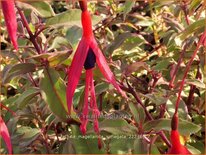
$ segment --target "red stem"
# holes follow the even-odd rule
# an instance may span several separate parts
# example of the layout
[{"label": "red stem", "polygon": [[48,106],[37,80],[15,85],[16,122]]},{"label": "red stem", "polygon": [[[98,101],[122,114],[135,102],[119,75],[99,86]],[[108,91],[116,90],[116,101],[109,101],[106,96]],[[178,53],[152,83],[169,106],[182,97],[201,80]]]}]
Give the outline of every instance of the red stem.
[{"label": "red stem", "polygon": [[10,112],[13,116],[16,116],[16,113],[9,109],[9,108],[5,106],[1,103],[0,102],[0,107],[1,107],[5,109]]},{"label": "red stem", "polygon": [[171,79],[169,85],[170,88],[173,88],[174,87],[174,83],[178,69],[180,66],[180,65],[182,62],[186,49],[188,45],[188,44],[187,42],[184,46],[179,59],[176,67]]},{"label": "red stem", "polygon": [[30,40],[33,44],[38,54],[41,54],[41,50],[37,42],[36,43],[36,38],[34,34],[33,36],[33,32],[32,34],[30,27],[29,29],[29,25],[24,14],[23,13],[20,9],[20,8],[17,7],[17,9],[21,18],[23,24],[25,28],[26,28],[29,35],[30,36]]},{"label": "red stem", "polygon": [[176,104],[175,110],[175,114],[177,114],[178,109],[181,97],[181,93],[183,89],[186,77],[187,77],[187,73],[189,72],[191,66],[194,59],[197,54],[198,50],[200,47],[202,43],[206,36],[206,30],[201,36],[201,37],[193,54],[187,66],[186,65],[186,70],[185,70],[183,78],[181,82],[180,87],[178,94],[177,100],[175,106]]},{"label": "red stem", "polygon": [[[122,89],[127,92],[132,94],[136,100],[137,102],[138,103],[139,103],[144,110],[146,115],[149,120],[154,120],[152,116],[147,110],[143,103],[142,102],[140,98],[137,94],[132,88],[127,81],[127,84],[129,88],[125,87],[124,85],[120,85],[121,89]],[[161,131],[158,133],[164,142],[170,147],[171,147],[171,143],[170,142],[165,135],[163,131]]]},{"label": "red stem", "polygon": [[82,12],[87,11],[87,0],[79,0],[79,4],[82,11]]}]

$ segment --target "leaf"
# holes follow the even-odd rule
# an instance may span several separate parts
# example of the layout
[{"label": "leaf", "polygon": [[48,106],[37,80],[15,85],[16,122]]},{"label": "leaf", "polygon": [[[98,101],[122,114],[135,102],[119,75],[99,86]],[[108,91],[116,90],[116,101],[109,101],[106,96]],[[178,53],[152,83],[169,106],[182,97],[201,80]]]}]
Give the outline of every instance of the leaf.
[{"label": "leaf", "polygon": [[95,135],[87,135],[83,136],[79,129],[79,126],[71,125],[71,129],[72,133],[70,137],[70,139],[74,147],[76,154],[102,154],[107,153],[103,150],[105,149],[98,149],[98,147],[97,136]]},{"label": "leaf", "polygon": [[144,62],[135,62],[131,64],[126,66],[124,70],[124,74],[127,76],[128,76],[134,72],[138,71],[140,69],[145,69],[149,71],[149,69],[148,65]]},{"label": "leaf", "polygon": [[148,154],[148,148],[149,148],[147,143],[145,139],[141,138],[137,138],[134,142],[134,154]]},{"label": "leaf", "polygon": [[123,119],[107,119],[103,120],[103,121],[99,123],[99,127],[100,131],[105,131],[114,135],[122,135],[120,134],[127,135],[132,135],[136,133],[136,127],[133,126],[129,124]]},{"label": "leaf", "polygon": [[4,84],[7,83],[13,78],[17,76],[31,72],[34,72],[35,70],[35,65],[32,63],[21,63],[19,64],[14,65],[10,67],[9,67],[5,73],[4,74],[2,78],[2,81]]},{"label": "leaf", "polygon": [[202,0],[195,0],[191,1],[191,4],[189,6],[189,10],[190,12],[197,8],[200,4],[201,5]]},{"label": "leaf", "polygon": [[[152,129],[156,131],[165,130],[170,131],[171,129],[171,119],[163,119],[165,118],[157,120],[149,121],[143,125],[143,129],[146,131],[148,131],[152,130]],[[201,127],[197,125],[186,120],[179,119],[179,125],[178,129],[180,133],[180,134],[185,135],[189,135],[189,134],[198,132],[201,128]]]},{"label": "leaf", "polygon": [[157,61],[159,62],[155,65],[154,70],[162,71],[165,70],[169,70],[167,68],[171,63],[171,59],[164,59],[160,61]]},{"label": "leaf", "polygon": [[124,16],[124,18],[125,18],[127,14],[131,11],[133,6],[134,6],[135,2],[135,0],[127,0],[124,5],[125,5],[123,12]]},{"label": "leaf", "polygon": [[136,23],[137,26],[144,26],[147,27],[145,26],[150,26],[154,25],[154,21],[150,20],[152,19],[146,19],[148,20],[143,20]]},{"label": "leaf", "polygon": [[205,28],[205,19],[201,19],[197,21],[196,21],[188,26],[182,33],[179,33],[181,34],[177,36],[177,39],[179,39],[183,41],[187,38],[193,34],[194,34],[198,31],[199,31],[203,32]]},{"label": "leaf", "polygon": [[111,154],[130,154],[131,150],[133,150],[133,147],[134,139],[132,139],[127,137],[121,136],[112,136],[109,140],[110,144],[109,147],[110,145]]},{"label": "leaf", "polygon": [[[47,68],[49,69],[44,69],[44,76],[41,80],[40,83],[40,87],[42,91],[42,96],[44,100],[49,106],[52,112],[60,118],[65,121],[68,119],[67,116],[67,111],[66,92],[66,87],[63,80],[60,77],[57,71],[53,70],[55,69]],[[74,113],[72,110],[72,117]],[[76,119],[78,118],[74,117],[75,120],[78,120]]]},{"label": "leaf", "polygon": [[61,154],[76,154],[75,147],[75,146],[70,139],[68,140],[67,140],[63,147],[63,152],[62,150]]},{"label": "leaf", "polygon": [[113,51],[120,47],[125,40],[132,35],[130,34],[132,33],[123,33],[121,34],[115,38],[116,39],[112,42],[113,43],[108,46],[107,45],[106,52],[107,53],[112,54],[112,52],[115,52]]},{"label": "leaf", "polygon": [[16,134],[21,135],[20,142],[19,146],[20,145],[22,147],[26,147],[32,143],[32,142],[38,138],[39,135],[40,137],[40,129],[28,127],[29,126],[21,126],[21,127],[17,129]]},{"label": "leaf", "polygon": [[203,88],[205,88],[205,84],[201,81],[197,79],[186,79],[185,82],[185,84],[192,85],[196,86],[197,87],[205,89]]},{"label": "leaf", "polygon": [[66,51],[64,52],[58,52],[54,53],[48,58],[49,64],[51,67],[54,67],[61,64],[66,60],[67,60],[70,55],[70,52]]},{"label": "leaf", "polygon": [[169,98],[162,96],[165,95],[164,93],[160,92],[155,92],[151,94],[139,94],[142,96],[149,99],[149,100],[157,105],[160,105],[165,103],[169,100],[167,99]]},{"label": "leaf", "polygon": [[53,41],[51,47],[47,50],[49,51],[53,49],[57,49],[62,47],[63,46],[67,47],[68,45],[69,47],[69,43],[67,39],[66,38],[57,36]]},{"label": "leaf", "polygon": [[29,1],[19,2],[18,0],[18,5],[22,10],[22,8],[25,9],[30,9],[36,13],[41,17],[46,18],[54,16],[55,14],[51,6],[48,2],[42,1]]},{"label": "leaf", "polygon": [[129,107],[131,112],[133,116],[135,121],[137,122],[135,123],[139,123],[140,120],[137,108],[132,102],[130,104],[129,102]]},{"label": "leaf", "polygon": [[[56,16],[50,18],[46,20],[46,26],[51,26],[55,27],[64,26],[73,26],[75,25],[81,27],[81,10],[79,9],[71,9],[69,10],[64,12],[56,15]],[[93,15],[92,18],[93,25],[94,25],[100,21],[101,20],[99,16],[97,16]]]},{"label": "leaf", "polygon": [[[167,101],[166,106],[166,110],[167,108],[168,112],[170,115],[171,116],[174,114],[175,110],[175,105],[177,98],[176,96],[171,96]],[[187,106],[184,101],[184,100],[181,99],[179,105],[178,112],[179,118],[186,119],[188,119],[188,111],[185,107]]]},{"label": "leaf", "polygon": [[76,47],[78,43],[81,38],[82,34],[82,29],[80,27],[76,26],[73,26],[67,30],[66,35],[67,40],[68,40],[73,48],[74,49],[76,49]]},{"label": "leaf", "polygon": [[191,153],[194,154],[201,154],[201,153],[197,148],[187,144],[186,146]]},{"label": "leaf", "polygon": [[107,91],[107,90],[112,88],[112,86],[107,83],[103,82],[99,83],[95,86],[95,89],[96,95],[100,95],[102,93]]},{"label": "leaf", "polygon": [[40,90],[38,88],[32,87],[34,88],[29,88],[20,95],[15,102],[16,105],[21,109],[25,107],[26,105],[27,104],[28,104],[30,100],[38,94],[40,93]]}]

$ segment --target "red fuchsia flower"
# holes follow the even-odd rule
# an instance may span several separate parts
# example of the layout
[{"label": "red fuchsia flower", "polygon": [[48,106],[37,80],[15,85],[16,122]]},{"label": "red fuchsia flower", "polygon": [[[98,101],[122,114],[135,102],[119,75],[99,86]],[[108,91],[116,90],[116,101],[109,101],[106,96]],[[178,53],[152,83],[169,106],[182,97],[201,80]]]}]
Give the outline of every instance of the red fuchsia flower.
[{"label": "red fuchsia flower", "polygon": [[17,22],[16,18],[15,7],[14,0],[2,0],[1,2],[2,10],[4,15],[5,21],[9,36],[13,45],[16,50],[18,49],[17,38]]},{"label": "red fuchsia flower", "polygon": [[0,117],[0,136],[2,136],[3,140],[4,140],[6,145],[8,149],[9,154],[12,154],[12,147],[10,137],[7,126],[6,125],[1,116]]},{"label": "red fuchsia flower", "polygon": [[87,1],[85,1],[81,3],[80,1],[80,5],[84,5],[84,9],[82,9],[81,20],[82,18],[83,35],[81,41],[80,41],[76,51],[72,62],[68,72],[67,98],[68,111],[69,115],[71,113],[72,103],[73,96],[79,80],[80,78],[83,67],[83,65],[86,71],[86,79],[84,101],[83,111],[81,117],[80,115],[81,123],[80,129],[83,134],[87,133],[86,132],[86,128],[88,121],[89,107],[90,107],[92,114],[93,121],[94,127],[94,131],[99,135],[99,131],[98,118],[100,114],[100,113],[97,106],[95,92],[93,76],[93,69],[95,65],[96,62],[98,66],[104,76],[108,82],[113,84],[113,85],[122,96],[126,97],[126,95],[120,88],[118,84],[115,79],[115,78],[108,65],[104,56],[99,48],[97,43],[94,37],[92,29],[92,24],[90,14],[87,9],[86,2]]},{"label": "red fuchsia flower", "polygon": [[181,144],[180,140],[180,136],[178,130],[177,131],[178,125],[178,118],[177,114],[175,114],[172,119],[172,123],[171,124],[172,128],[170,138],[171,136],[171,142],[172,146],[169,150],[167,154],[192,154],[185,146]]}]

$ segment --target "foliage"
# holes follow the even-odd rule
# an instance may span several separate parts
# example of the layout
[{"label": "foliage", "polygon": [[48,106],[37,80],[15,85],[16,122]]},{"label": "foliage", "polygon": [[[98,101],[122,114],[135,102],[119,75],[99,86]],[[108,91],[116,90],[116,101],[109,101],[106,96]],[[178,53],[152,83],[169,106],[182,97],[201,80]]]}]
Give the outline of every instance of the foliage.
[{"label": "foliage", "polygon": [[[98,149],[97,138],[90,122],[86,136],[81,135],[79,128],[80,122],[78,117],[73,110],[71,116],[67,115],[66,97],[67,69],[69,67],[82,33],[80,16],[81,12],[77,2],[70,1],[66,2],[60,1],[16,2],[17,6],[25,15],[32,33],[35,37],[39,51],[35,48],[30,36],[22,23],[21,18],[18,14],[18,41],[19,49],[14,51],[5,28],[5,20],[1,18],[1,58],[1,103],[16,113],[15,117],[3,109],[1,114],[8,127],[12,140],[13,152],[17,154],[24,153],[58,153],[101,154],[105,153],[120,154],[145,154],[149,153],[154,154],[165,153],[168,148],[162,138],[161,132],[169,139],[170,124],[174,111],[180,84],[189,61],[205,28],[205,19],[206,13],[203,2],[199,0],[182,1],[170,0],[165,1],[159,0],[146,2],[129,0],[123,1],[98,1],[89,2],[89,9],[92,15],[95,36],[100,47],[104,53],[112,70],[120,84],[121,88],[127,93],[129,100],[124,99],[110,84],[106,83],[98,68],[94,69],[96,95],[101,115],[99,119],[100,133],[103,144],[102,149]],[[204,154],[205,142],[205,100],[204,47],[201,46],[193,62],[186,79],[179,106],[179,116],[180,120],[179,131],[182,136],[183,143],[187,143],[188,149],[195,154],[199,153]],[[85,80],[83,75],[74,96],[74,105],[78,113],[82,111],[83,104]],[[2,141],[1,153],[6,153],[7,149]]]}]

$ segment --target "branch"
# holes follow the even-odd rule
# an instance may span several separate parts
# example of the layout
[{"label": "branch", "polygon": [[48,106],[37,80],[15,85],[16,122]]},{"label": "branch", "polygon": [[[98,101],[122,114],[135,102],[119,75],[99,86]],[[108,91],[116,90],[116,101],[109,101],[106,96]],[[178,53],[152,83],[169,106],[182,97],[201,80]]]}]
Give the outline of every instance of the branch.
[{"label": "branch", "polygon": [[171,88],[175,87],[174,86],[174,84],[173,84],[175,80],[177,72],[180,66],[180,65],[182,62],[186,49],[188,45],[188,43],[187,43],[183,46],[183,50],[182,51],[179,59],[174,72],[170,81],[169,86]]},{"label": "branch", "polygon": [[201,36],[196,48],[187,66],[186,65],[186,69],[184,73],[183,78],[181,82],[180,87],[178,94],[177,100],[175,106],[176,104],[175,109],[175,114],[177,113],[181,97],[181,94],[184,86],[185,80],[189,71],[193,61],[196,56],[199,49],[201,45],[206,37],[206,29],[205,31]]},{"label": "branch", "polygon": [[87,11],[87,0],[79,0],[79,4],[82,11],[82,12]]},{"label": "branch", "polygon": [[[140,98],[137,94],[132,88],[127,81],[128,88],[123,85],[120,85],[121,89],[133,95],[137,102],[138,103],[139,103],[144,110],[146,115],[149,120],[154,120],[154,119],[150,113],[148,112],[146,108],[142,102]],[[159,134],[163,141],[170,147],[171,147],[171,143],[170,142],[165,135],[163,131],[160,131]]]},{"label": "branch", "polygon": [[41,54],[41,50],[36,40],[35,35],[33,35],[30,28],[25,16],[22,11],[21,11],[19,7],[16,7],[18,11],[21,18],[22,22],[24,26],[27,30],[28,33],[30,37],[30,40],[34,46],[38,54]]}]

